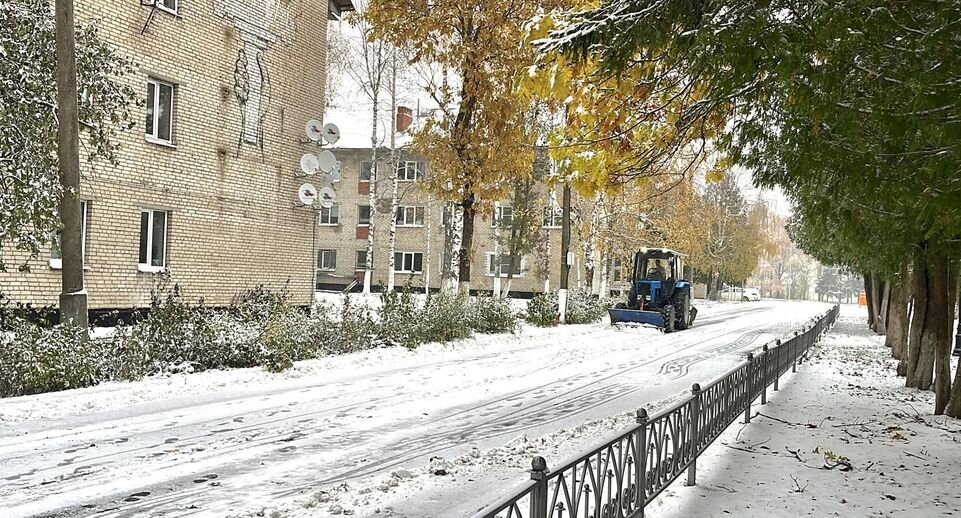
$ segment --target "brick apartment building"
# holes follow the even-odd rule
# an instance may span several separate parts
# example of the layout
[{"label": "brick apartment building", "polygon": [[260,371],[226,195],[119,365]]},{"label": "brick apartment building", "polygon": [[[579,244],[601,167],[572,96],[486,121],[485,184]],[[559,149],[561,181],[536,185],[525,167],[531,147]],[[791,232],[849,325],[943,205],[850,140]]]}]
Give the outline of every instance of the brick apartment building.
[{"label": "brick apartment building", "polygon": [[[378,151],[377,205],[371,210],[369,195],[372,152],[370,142],[370,113],[357,110],[330,111],[330,120],[341,121],[342,139],[333,151],[342,164],[342,180],[336,184],[337,202],[333,208],[321,211],[317,236],[317,288],[322,289],[343,289],[357,279],[362,282],[365,266],[369,220],[373,217],[375,233],[372,286],[387,282],[389,261],[395,264],[395,284],[437,289],[441,288],[445,235],[445,203],[433,197],[418,186],[417,179],[429,172],[430,165],[426,159],[410,152],[404,134],[398,142],[399,209],[393,214],[390,206],[389,151],[386,147]],[[528,294],[544,291],[546,276],[552,289],[559,287],[561,263],[561,238],[560,187],[552,198],[546,186],[539,197],[544,215],[543,233],[550,241],[546,269],[542,266],[544,257],[529,255],[523,258],[511,284],[511,294]],[[492,211],[478,214],[475,226],[471,290],[488,291],[493,290],[497,268],[501,269],[501,289],[506,289],[508,264],[498,265],[495,254],[495,214],[504,221],[511,216],[512,208],[506,203],[501,203]],[[582,239],[576,229],[572,234],[572,249],[576,263],[570,274],[570,286],[584,283]],[[389,257],[388,236],[391,217],[398,221],[395,256]],[[589,214],[590,202],[575,196],[575,207],[584,215]]]},{"label": "brick apartment building", "polygon": [[[182,286],[188,298],[203,297],[209,305],[227,305],[237,293],[261,283],[277,290],[287,284],[294,302],[307,304],[313,291],[315,213],[296,204],[300,155],[316,146],[303,138],[306,121],[324,118],[328,21],[353,8],[351,0],[91,0],[77,3],[77,20],[98,19],[102,37],[135,60],[140,71],[125,79],[143,94],[142,124],[121,136],[118,167],[106,163],[82,164],[81,198],[84,202],[84,250],[85,276],[91,310],[145,306],[163,273]],[[0,272],[0,291],[14,301],[55,306],[60,288],[60,272],[56,249],[49,256],[30,261],[30,272]],[[10,264],[19,265],[27,258],[5,251]]]}]

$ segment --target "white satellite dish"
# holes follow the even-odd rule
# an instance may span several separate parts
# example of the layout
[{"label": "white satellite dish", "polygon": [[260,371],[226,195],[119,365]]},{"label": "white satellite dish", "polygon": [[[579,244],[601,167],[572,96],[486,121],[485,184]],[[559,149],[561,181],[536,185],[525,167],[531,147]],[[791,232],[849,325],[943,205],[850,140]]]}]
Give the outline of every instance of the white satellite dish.
[{"label": "white satellite dish", "polygon": [[336,193],[333,189],[329,187],[325,187],[318,192],[317,197],[321,206],[325,208],[329,208],[333,206],[336,200]]},{"label": "white satellite dish", "polygon": [[332,187],[333,183],[332,175],[325,173],[321,173],[314,177],[314,180],[321,188]]},{"label": "white satellite dish", "polygon": [[300,165],[303,172],[309,175],[316,173],[319,167],[319,161],[318,157],[310,153],[308,153],[303,155],[300,161]]},{"label": "white satellite dish", "polygon": [[307,136],[310,140],[315,141],[320,141],[323,135],[323,122],[316,120],[309,120],[306,125],[305,130]]},{"label": "white satellite dish", "polygon": [[332,145],[336,144],[340,138],[340,133],[339,129],[336,125],[332,123],[328,123],[322,127],[323,137],[326,142]]},{"label": "white satellite dish", "polygon": [[316,187],[310,183],[306,183],[301,185],[298,191],[298,195],[300,200],[304,205],[309,206],[313,205],[318,199],[318,191]]},{"label": "white satellite dish", "polygon": [[318,156],[318,166],[321,171],[330,173],[335,167],[337,162],[335,155],[332,152],[328,150],[323,150]]}]

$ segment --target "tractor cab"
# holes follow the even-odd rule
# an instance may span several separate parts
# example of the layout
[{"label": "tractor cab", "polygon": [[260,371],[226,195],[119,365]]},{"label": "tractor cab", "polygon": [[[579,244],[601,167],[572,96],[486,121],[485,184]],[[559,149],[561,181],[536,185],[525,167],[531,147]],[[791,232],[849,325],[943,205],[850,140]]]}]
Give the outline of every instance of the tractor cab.
[{"label": "tractor cab", "polygon": [[609,310],[612,324],[622,322],[653,325],[667,332],[684,329],[691,326],[696,315],[696,309],[691,306],[692,292],[691,283],[684,278],[684,255],[673,250],[661,248],[641,248],[634,256],[630,290],[627,303],[622,303]]}]

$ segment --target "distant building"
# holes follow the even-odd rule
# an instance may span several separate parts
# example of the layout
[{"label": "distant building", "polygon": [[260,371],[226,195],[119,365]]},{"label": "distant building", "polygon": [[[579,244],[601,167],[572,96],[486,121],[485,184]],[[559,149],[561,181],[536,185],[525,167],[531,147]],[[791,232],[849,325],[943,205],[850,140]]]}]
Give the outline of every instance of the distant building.
[{"label": "distant building", "polygon": [[[333,151],[342,163],[342,180],[335,185],[338,197],[336,207],[320,212],[317,239],[317,288],[322,289],[343,289],[357,279],[359,286],[363,281],[367,250],[368,222],[373,217],[375,232],[372,287],[387,282],[389,261],[395,264],[395,285],[437,289],[441,288],[445,243],[445,220],[449,204],[430,195],[417,182],[422,176],[430,173],[430,163],[423,157],[409,152],[409,137],[401,134],[398,141],[399,207],[396,213],[391,212],[389,150],[385,145],[378,149],[377,205],[370,208],[371,130],[371,113],[354,110],[330,110],[327,119],[341,125],[342,138]],[[520,262],[511,284],[511,293],[529,294],[544,291],[546,276],[552,289],[557,289],[560,280],[561,238],[560,187],[553,201],[547,188],[542,186],[540,201],[543,216],[542,229],[549,238],[548,257],[527,254]],[[491,210],[477,215],[470,286],[472,290],[493,291],[498,270],[501,274],[501,290],[505,289],[509,263],[500,264],[495,255],[497,227],[494,221],[508,222],[513,209],[505,199]],[[572,235],[571,250],[577,263],[570,273],[570,287],[584,283],[582,241],[576,230]],[[391,217],[397,220],[396,249],[393,257],[389,257],[389,228]],[[400,108],[400,117],[410,117],[408,109]],[[379,136],[377,141],[386,143],[386,138]]]},{"label": "distant building", "polygon": [[[77,20],[99,18],[100,36],[137,61],[140,71],[127,79],[143,95],[142,124],[122,136],[118,167],[103,163],[82,166],[83,234],[86,280],[91,310],[145,306],[162,273],[181,285],[187,298],[204,298],[209,305],[227,305],[237,293],[262,283],[275,290],[287,285],[295,303],[308,304],[313,292],[315,212],[296,205],[300,155],[316,147],[306,142],[303,130],[308,119],[324,119],[327,27],[330,20],[354,8],[350,0],[319,2],[311,0],[152,0],[132,1],[93,0],[77,3]],[[54,246],[49,256],[29,262],[30,272],[0,272],[0,291],[16,302],[56,305],[60,288],[59,256]],[[18,265],[27,258],[5,250],[9,264]]]}]

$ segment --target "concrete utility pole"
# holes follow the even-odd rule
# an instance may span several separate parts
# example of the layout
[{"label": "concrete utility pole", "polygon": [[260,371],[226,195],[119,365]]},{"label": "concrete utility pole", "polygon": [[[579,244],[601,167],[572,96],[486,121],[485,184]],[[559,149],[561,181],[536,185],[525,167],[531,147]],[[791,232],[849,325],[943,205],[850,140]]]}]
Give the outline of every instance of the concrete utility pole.
[{"label": "concrete utility pole", "polygon": [[560,287],[558,296],[560,323],[566,323],[566,314],[569,276],[571,265],[570,243],[571,237],[571,189],[569,184],[565,183],[563,190],[562,213],[562,228],[561,249],[562,259],[561,264]]},{"label": "concrete utility pole", "polygon": [[60,213],[63,228],[60,247],[62,258],[62,291],[60,297],[60,322],[69,322],[86,329],[88,324],[87,311],[87,296],[84,288],[83,267],[80,191],[79,140],[78,103],[75,45],[74,0],[55,0],[56,29],[56,74],[58,113],[58,154],[60,170],[60,179],[63,191],[60,207]]}]

